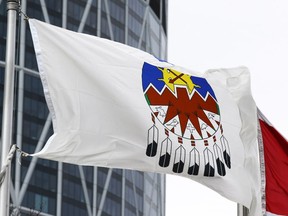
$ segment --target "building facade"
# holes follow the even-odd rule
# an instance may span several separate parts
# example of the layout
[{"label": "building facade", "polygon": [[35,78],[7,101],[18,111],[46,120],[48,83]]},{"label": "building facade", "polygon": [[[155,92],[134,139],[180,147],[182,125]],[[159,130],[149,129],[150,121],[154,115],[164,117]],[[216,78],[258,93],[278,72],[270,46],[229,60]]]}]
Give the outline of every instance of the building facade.
[{"label": "building facade", "polygon": [[[12,163],[10,201],[12,215],[43,215],[48,216],[55,215],[72,216],[77,215],[102,216],[165,216],[165,175],[118,169],[108,169],[100,167],[79,166],[36,158],[20,158],[18,154]],[[21,0],[21,10],[30,17],[35,18],[71,30],[98,36],[130,45],[146,51],[161,59],[166,59],[167,47],[167,0]],[[27,22],[23,19],[19,19],[17,25],[16,64],[14,112],[13,140],[23,151],[31,153],[39,151],[53,132],[50,115],[46,104],[42,87],[40,80],[32,41]],[[6,7],[6,0],[0,0],[0,109],[2,117],[5,59],[6,29],[7,24]]]}]

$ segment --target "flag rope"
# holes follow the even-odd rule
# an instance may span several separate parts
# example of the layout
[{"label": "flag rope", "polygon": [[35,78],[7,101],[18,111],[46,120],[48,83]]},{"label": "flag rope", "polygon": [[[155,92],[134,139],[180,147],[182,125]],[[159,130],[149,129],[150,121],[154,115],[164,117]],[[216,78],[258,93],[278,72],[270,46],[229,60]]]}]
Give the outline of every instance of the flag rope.
[{"label": "flag rope", "polygon": [[3,181],[4,181],[7,169],[11,163],[13,157],[16,151],[19,151],[22,158],[23,157],[27,157],[28,155],[28,153],[24,152],[17,147],[15,143],[14,145],[11,146],[10,150],[6,159],[6,161],[4,165],[2,166],[0,174],[0,188],[1,186]]},{"label": "flag rope", "polygon": [[27,14],[26,14],[21,10],[21,6],[19,9],[19,13],[23,15],[25,17],[24,20],[28,21],[30,19]]}]

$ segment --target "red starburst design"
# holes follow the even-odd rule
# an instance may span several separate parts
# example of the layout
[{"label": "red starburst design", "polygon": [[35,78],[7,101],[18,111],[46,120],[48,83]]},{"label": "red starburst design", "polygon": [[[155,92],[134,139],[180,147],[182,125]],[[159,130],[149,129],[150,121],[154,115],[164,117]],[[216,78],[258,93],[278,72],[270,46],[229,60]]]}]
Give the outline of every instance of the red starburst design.
[{"label": "red starburst design", "polygon": [[210,94],[208,94],[206,100],[199,95],[197,91],[194,91],[193,95],[190,99],[188,92],[186,88],[176,88],[176,94],[174,94],[166,87],[161,95],[157,90],[150,86],[146,93],[146,98],[148,99],[149,105],[158,106],[168,106],[167,112],[163,124],[168,122],[172,119],[178,116],[182,134],[180,135],[183,136],[187,126],[188,118],[194,126],[198,133],[201,135],[201,127],[198,118],[199,118],[209,126],[215,130],[216,130],[206,115],[204,110],[214,113],[219,114],[219,110],[217,102],[213,98]]}]

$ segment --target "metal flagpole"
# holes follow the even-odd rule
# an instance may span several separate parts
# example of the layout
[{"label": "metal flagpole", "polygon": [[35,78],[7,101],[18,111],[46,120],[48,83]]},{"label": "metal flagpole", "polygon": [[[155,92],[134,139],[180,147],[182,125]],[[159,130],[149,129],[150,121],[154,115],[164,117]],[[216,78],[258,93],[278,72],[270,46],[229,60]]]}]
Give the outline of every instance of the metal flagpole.
[{"label": "metal flagpole", "polygon": [[237,216],[248,216],[248,209],[242,205],[238,203],[237,204]]},{"label": "metal flagpole", "polygon": [[[15,62],[16,26],[16,22],[19,6],[19,0],[7,0],[7,31],[6,54],[6,62],[5,71],[4,90],[3,109],[2,122],[2,145],[1,166],[4,165],[8,155],[9,149],[12,144],[12,132],[13,110],[13,104],[14,84]],[[6,175],[2,184],[0,188],[0,216],[9,216],[10,186],[10,165],[6,171]]]}]

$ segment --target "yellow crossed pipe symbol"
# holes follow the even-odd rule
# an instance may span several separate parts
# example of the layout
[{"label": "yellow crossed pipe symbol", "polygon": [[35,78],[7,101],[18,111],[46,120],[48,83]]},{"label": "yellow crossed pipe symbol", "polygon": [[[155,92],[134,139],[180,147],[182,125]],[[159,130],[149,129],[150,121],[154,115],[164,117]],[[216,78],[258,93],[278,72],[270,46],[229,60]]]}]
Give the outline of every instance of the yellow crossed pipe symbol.
[{"label": "yellow crossed pipe symbol", "polygon": [[163,75],[163,77],[162,79],[158,79],[165,82],[166,86],[168,86],[173,93],[175,93],[175,87],[176,85],[181,86],[186,86],[188,90],[189,94],[191,94],[194,88],[200,88],[200,86],[193,83],[190,77],[190,75],[182,73],[172,69],[162,68],[157,68],[162,71]]}]

